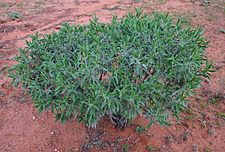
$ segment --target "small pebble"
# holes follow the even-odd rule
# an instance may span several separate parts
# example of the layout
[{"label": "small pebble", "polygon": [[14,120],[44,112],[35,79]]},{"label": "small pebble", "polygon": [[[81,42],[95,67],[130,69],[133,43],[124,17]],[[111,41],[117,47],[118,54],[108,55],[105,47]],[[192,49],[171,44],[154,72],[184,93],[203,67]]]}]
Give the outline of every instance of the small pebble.
[{"label": "small pebble", "polygon": [[35,118],[35,116],[33,116],[33,121]]},{"label": "small pebble", "polygon": [[207,126],[207,122],[206,121],[202,121],[202,126],[205,127]]},{"label": "small pebble", "polygon": [[193,152],[198,152],[198,146],[194,144],[193,143],[192,148]]},{"label": "small pebble", "polygon": [[211,128],[208,129],[208,134],[211,136],[215,134],[215,129]]}]

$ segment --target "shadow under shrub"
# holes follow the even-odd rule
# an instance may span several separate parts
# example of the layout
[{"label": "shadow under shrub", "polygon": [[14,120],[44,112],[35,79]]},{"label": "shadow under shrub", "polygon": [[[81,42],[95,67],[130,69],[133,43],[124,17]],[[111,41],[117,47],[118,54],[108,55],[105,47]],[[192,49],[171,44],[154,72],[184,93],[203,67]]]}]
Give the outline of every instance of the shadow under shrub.
[{"label": "shadow under shrub", "polygon": [[103,116],[108,115],[111,119],[121,130],[128,121],[131,120],[139,114],[143,115],[152,122],[157,122],[161,124],[166,124],[169,115],[177,116],[181,110],[185,108],[187,103],[186,97],[192,95],[194,89],[199,88],[202,76],[208,77],[211,67],[204,55],[204,53],[207,43],[202,36],[202,31],[199,29],[183,28],[180,19],[175,24],[171,17],[166,14],[160,13],[154,13],[151,15],[142,14],[137,9],[136,14],[129,14],[119,20],[115,15],[110,23],[101,23],[95,18],[86,25],[69,25],[66,22],[58,32],[41,37],[37,34],[32,36],[32,41],[26,43],[26,47],[20,50],[20,54],[16,59],[19,63],[11,69],[11,76],[16,87],[20,84],[26,89],[31,96],[35,106],[39,112],[49,109],[56,114],[56,119],[64,122],[72,117],[77,118],[88,126],[95,127],[97,123]]}]

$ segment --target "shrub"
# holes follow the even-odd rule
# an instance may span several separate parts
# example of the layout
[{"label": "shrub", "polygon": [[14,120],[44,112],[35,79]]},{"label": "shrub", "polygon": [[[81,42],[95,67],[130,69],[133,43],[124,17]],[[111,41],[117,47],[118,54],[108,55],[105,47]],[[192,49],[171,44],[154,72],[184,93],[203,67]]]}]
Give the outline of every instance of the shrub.
[{"label": "shrub", "polygon": [[22,16],[20,13],[16,12],[12,12],[8,15],[10,19],[15,20],[23,17]]},{"label": "shrub", "polygon": [[105,116],[109,116],[114,124],[119,128],[123,128],[126,123],[131,120],[139,114],[144,115],[153,122],[157,122],[161,124],[166,124],[168,116],[172,115],[177,116],[187,105],[187,97],[192,95],[194,89],[199,88],[202,76],[209,77],[211,66],[203,54],[207,45],[207,43],[202,36],[202,31],[198,28],[194,29],[188,28],[183,28],[180,20],[174,23],[171,17],[166,14],[160,13],[154,13],[151,15],[142,14],[138,9],[135,14],[128,13],[125,17],[118,19],[115,15],[110,23],[100,23],[97,18],[92,19],[88,25],[70,25],[66,22],[59,31],[42,37],[37,34],[32,36],[32,41],[27,42],[25,48],[20,50],[20,54],[16,59],[19,63],[11,70],[11,76],[15,85],[21,84],[28,92],[32,98],[35,106],[39,112],[49,109],[56,115],[56,119],[64,122],[72,117],[77,118],[88,126],[95,127],[98,121]]}]

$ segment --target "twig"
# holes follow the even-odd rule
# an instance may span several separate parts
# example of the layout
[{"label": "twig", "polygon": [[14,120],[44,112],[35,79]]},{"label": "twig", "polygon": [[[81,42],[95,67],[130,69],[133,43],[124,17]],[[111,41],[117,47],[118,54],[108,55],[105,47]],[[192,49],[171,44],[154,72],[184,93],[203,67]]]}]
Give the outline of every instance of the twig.
[{"label": "twig", "polygon": [[129,148],[133,146],[140,141],[140,138],[138,139],[129,146]]}]

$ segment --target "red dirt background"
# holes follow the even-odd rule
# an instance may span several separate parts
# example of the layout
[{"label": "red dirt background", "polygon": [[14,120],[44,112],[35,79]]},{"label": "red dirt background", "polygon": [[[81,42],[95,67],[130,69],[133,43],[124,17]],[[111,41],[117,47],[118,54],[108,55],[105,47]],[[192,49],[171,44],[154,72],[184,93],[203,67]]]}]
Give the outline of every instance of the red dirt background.
[{"label": "red dirt background", "polygon": [[[83,152],[94,151],[120,151],[143,152],[147,151],[198,152],[221,152],[225,151],[225,101],[224,97],[225,83],[225,4],[224,0],[125,0],[39,0],[0,0],[0,152],[38,152],[42,151],[51,152],[74,152],[79,151]],[[59,122],[55,122],[53,114],[49,112],[44,112],[39,115],[33,105],[28,95],[20,89],[16,89],[10,85],[10,79],[6,77],[8,68],[16,63],[13,59],[18,53],[18,48],[25,47],[25,41],[29,39],[29,35],[38,32],[42,34],[49,33],[59,29],[62,22],[85,24],[95,15],[103,22],[109,22],[113,14],[122,16],[140,6],[143,7],[144,12],[149,13],[156,10],[167,12],[175,18],[180,17],[184,19],[188,25],[195,26],[201,26],[204,30],[205,36],[210,43],[205,55],[213,62],[216,72],[212,73],[212,77],[210,81],[203,81],[201,89],[197,90],[197,94],[191,98],[191,102],[187,110],[182,113],[179,122],[173,121],[170,127],[161,127],[156,124],[146,131],[139,133],[134,129],[138,126],[147,124],[146,120],[140,117],[134,120],[130,126],[122,131],[117,131],[107,119],[101,121],[96,129],[89,129],[74,120],[63,125]],[[12,12],[17,12],[21,14],[21,18],[14,20],[9,17]]]}]

